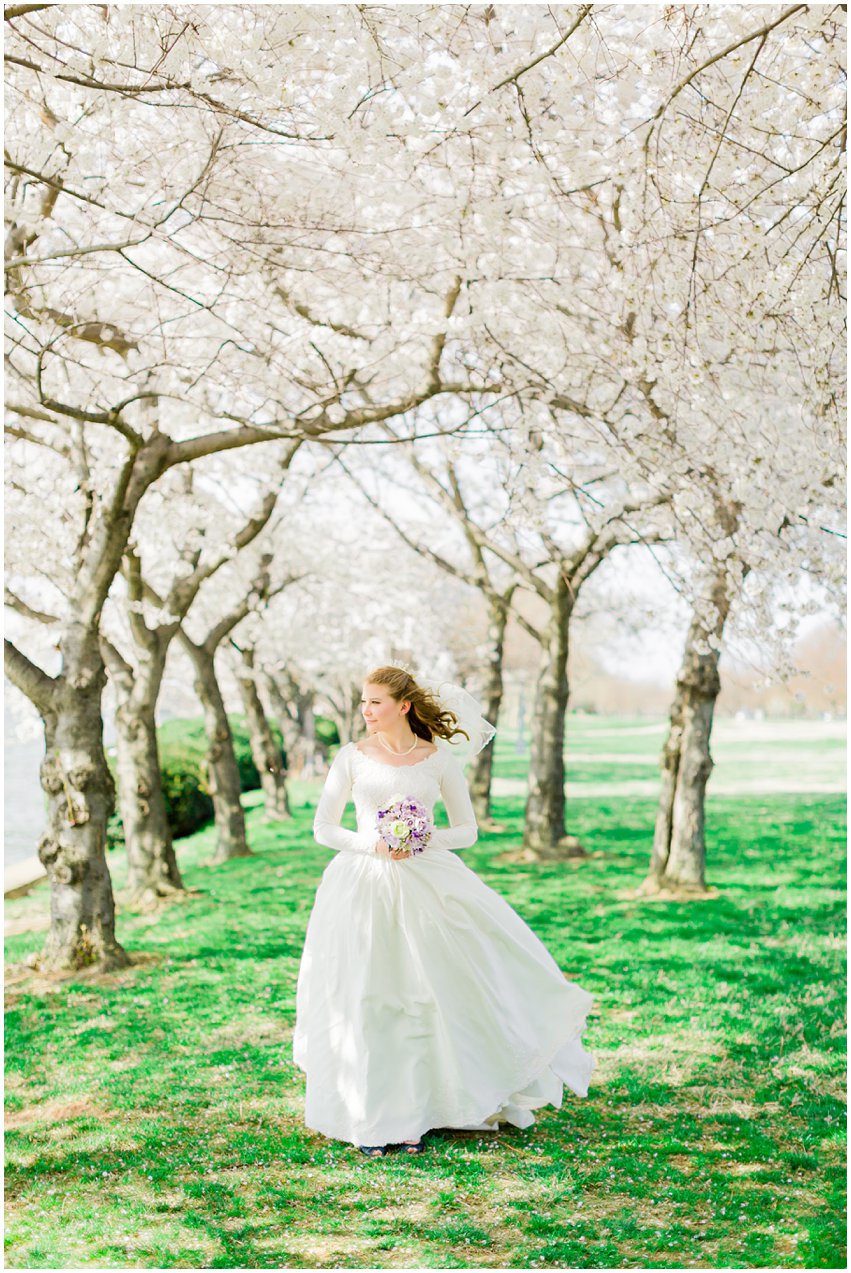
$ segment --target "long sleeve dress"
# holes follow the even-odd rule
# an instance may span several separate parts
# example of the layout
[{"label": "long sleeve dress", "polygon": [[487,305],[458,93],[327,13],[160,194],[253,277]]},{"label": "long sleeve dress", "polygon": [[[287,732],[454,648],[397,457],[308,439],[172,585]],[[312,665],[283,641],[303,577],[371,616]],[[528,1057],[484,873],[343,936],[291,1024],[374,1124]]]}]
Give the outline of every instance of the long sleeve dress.
[{"label": "long sleeve dress", "polygon": [[[507,902],[466,865],[456,851],[474,845],[478,831],[464,773],[456,757],[441,747],[422,761],[400,765],[378,761],[350,743],[339,749],[328,774],[314,819],[314,839],[337,852],[323,873],[308,924],[298,978],[292,1059],[306,1073],[305,1124],[327,1137],[357,1144],[393,1144],[418,1137],[433,1128],[495,1129],[502,1121],[524,1128],[535,1122],[531,1110],[547,1104],[560,1107],[564,1086],[585,1097],[595,1060],[580,1043],[594,996],[567,979],[543,944]],[[435,830],[425,852],[402,860],[375,855],[377,809],[402,795],[420,800],[429,811],[442,799],[451,825]],[[340,826],[345,806],[354,797],[358,831]]]}]

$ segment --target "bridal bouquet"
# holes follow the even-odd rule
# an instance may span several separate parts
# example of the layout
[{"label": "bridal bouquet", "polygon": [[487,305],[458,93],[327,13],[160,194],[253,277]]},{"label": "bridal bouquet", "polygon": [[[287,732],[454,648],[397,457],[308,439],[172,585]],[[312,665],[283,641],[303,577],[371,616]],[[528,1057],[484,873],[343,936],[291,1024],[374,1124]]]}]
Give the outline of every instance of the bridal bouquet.
[{"label": "bridal bouquet", "polygon": [[429,815],[423,805],[417,800],[399,795],[393,795],[386,806],[379,808],[376,817],[376,828],[379,834],[391,849],[401,849],[416,854],[423,852],[429,842],[433,828]]}]

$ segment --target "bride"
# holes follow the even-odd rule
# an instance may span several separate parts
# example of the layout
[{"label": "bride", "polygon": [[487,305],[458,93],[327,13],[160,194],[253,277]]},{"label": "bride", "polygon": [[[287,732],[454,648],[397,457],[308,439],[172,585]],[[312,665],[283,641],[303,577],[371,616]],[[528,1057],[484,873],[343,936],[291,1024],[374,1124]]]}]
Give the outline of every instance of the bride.
[{"label": "bride", "polygon": [[[293,1060],[306,1074],[305,1124],[322,1135],[354,1144],[370,1157],[384,1156],[390,1144],[418,1154],[430,1129],[494,1130],[502,1121],[524,1128],[534,1123],[533,1108],[561,1104],[564,1085],[585,1097],[595,1061],[580,1042],[594,997],[566,978],[548,951],[519,915],[455,853],[477,841],[477,827],[460,758],[478,752],[495,734],[473,698],[457,685],[429,691],[401,667],[381,667],[367,676],[361,706],[368,738],[341,746],[329,771],[314,819],[314,839],[337,852],[323,873],[308,924],[297,984]],[[392,847],[378,834],[378,809],[402,798],[417,800],[431,814],[440,798],[451,826],[433,830],[422,853]],[[340,825],[349,798],[354,797],[357,832]]]}]

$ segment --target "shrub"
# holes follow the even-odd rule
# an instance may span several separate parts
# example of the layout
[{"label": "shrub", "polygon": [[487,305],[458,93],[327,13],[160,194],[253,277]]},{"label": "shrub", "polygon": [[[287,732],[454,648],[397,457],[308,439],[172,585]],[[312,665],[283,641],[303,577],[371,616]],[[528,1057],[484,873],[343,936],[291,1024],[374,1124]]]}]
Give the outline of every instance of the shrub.
[{"label": "shrub", "polygon": [[320,717],[316,717],[314,721],[315,736],[317,740],[322,746],[326,753],[329,747],[335,746],[341,742],[336,723],[328,718]]},{"label": "shrub", "polygon": [[[213,818],[213,803],[206,784],[205,763],[207,740],[203,718],[173,719],[162,724],[157,730],[162,780],[168,820],[174,839],[191,834]],[[254,790],[260,786],[259,774],[251,754],[249,734],[244,716],[229,716],[242,791]],[[123,843],[123,830],[119,811],[117,810],[108,823],[107,848],[112,849]],[[273,727],[273,732],[283,755],[282,739],[279,731]],[[114,762],[110,756],[110,764],[114,771]]]}]

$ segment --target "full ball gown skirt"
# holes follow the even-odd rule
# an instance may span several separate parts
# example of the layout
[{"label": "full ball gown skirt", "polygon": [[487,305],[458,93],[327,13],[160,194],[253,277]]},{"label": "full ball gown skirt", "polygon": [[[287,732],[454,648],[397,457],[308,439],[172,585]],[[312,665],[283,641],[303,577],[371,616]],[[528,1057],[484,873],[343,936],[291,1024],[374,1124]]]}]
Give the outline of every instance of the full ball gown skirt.
[{"label": "full ball gown skirt", "polygon": [[[327,1137],[357,1144],[385,1144],[411,1140],[434,1128],[493,1130],[503,1121],[524,1128],[535,1122],[531,1111],[546,1104],[560,1107],[564,1086],[585,1097],[595,1060],[580,1044],[594,996],[566,979],[547,949],[509,904],[461,860],[455,850],[475,843],[477,828],[463,769],[445,745],[421,761],[401,766],[374,760],[351,743],[341,748],[331,766],[316,813],[314,833],[317,842],[338,851],[323,873],[308,924],[298,979],[292,1059],[306,1073],[305,1124]],[[436,830],[424,853],[398,861],[374,854],[376,809],[401,795],[418,798],[430,811],[441,797],[452,827]],[[358,832],[338,825],[350,796],[354,797]]]}]

